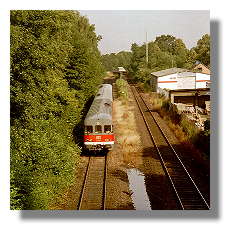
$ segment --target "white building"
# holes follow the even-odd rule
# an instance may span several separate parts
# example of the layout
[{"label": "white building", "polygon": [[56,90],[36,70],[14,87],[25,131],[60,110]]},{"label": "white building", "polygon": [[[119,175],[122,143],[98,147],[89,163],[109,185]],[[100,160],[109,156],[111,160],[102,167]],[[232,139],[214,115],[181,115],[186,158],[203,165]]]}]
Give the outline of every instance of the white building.
[{"label": "white building", "polygon": [[211,81],[210,78],[210,74],[200,73],[196,72],[195,75],[196,73],[196,89],[199,88],[209,88],[210,86]]},{"label": "white building", "polygon": [[170,90],[185,89],[190,89],[207,88],[209,83],[210,83],[210,75],[208,74],[196,72],[190,72],[185,69],[177,68],[172,68],[170,69],[162,70],[160,71],[151,73],[152,77],[151,81],[151,85],[154,89],[154,90],[158,91],[161,90],[157,88]]},{"label": "white building", "polygon": [[121,72],[126,72],[126,70],[122,67],[118,67],[118,71]]}]

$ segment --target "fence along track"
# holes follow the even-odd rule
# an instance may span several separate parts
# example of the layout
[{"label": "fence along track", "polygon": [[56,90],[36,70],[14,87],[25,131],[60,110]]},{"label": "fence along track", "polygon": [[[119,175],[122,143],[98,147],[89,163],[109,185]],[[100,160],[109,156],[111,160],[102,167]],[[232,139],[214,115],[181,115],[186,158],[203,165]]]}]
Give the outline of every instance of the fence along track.
[{"label": "fence along track", "polygon": [[107,165],[106,154],[105,156],[99,157],[98,156],[90,157],[87,165],[86,174],[85,173],[82,189],[77,208],[79,210],[105,210],[106,188],[106,174],[107,168],[106,163]]},{"label": "fence along track", "polygon": [[138,99],[136,95],[136,88],[132,87],[132,91],[139,107],[141,113],[143,117],[153,142],[156,148],[162,163],[165,172],[169,179],[179,203],[181,209],[201,209],[205,210],[210,208],[208,204],[200,191],[185,167],[182,162],[180,158],[174,149],[171,145],[146,104],[140,94]]}]

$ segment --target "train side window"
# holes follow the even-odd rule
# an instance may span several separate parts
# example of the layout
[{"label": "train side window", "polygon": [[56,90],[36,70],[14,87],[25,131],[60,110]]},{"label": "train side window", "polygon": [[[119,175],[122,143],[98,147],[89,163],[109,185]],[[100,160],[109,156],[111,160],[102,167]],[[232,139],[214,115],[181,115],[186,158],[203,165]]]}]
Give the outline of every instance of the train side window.
[{"label": "train side window", "polygon": [[104,125],[104,132],[107,133],[111,133],[111,125]]},{"label": "train side window", "polygon": [[98,133],[102,133],[102,126],[100,125],[96,125],[95,128],[95,132]]},{"label": "train side window", "polygon": [[93,126],[86,126],[85,131],[87,133],[92,133],[93,131]]}]

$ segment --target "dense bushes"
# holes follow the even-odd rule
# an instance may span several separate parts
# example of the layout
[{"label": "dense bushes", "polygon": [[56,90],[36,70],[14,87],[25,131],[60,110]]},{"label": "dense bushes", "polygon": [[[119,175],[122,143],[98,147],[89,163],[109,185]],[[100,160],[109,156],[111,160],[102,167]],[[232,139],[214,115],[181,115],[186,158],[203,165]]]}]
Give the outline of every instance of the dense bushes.
[{"label": "dense bushes", "polygon": [[102,55],[102,62],[104,66],[107,71],[112,71],[117,70],[118,67],[123,67],[127,70],[130,64],[131,58],[131,52],[123,51],[120,52],[115,54],[115,53],[108,54]]},{"label": "dense bushes", "polygon": [[76,124],[80,121],[84,104],[95,91],[103,75],[103,68],[101,64],[101,57],[97,48],[98,38],[94,31],[94,26],[90,25],[87,19],[81,16],[75,11],[11,11],[11,71],[10,75],[11,103],[11,209],[49,209],[53,204],[58,202],[61,195],[73,181],[75,164],[78,160],[80,150],[74,141],[73,130]]},{"label": "dense bushes", "polygon": [[208,157],[210,157],[210,120],[206,120],[204,124],[204,131],[202,131],[198,134],[196,139],[195,142],[196,147],[200,149],[205,153],[206,153],[207,158]]},{"label": "dense bushes", "polygon": [[119,79],[117,79],[116,82],[117,87],[118,91],[118,96],[123,98],[126,99],[128,98],[128,85],[127,81],[121,78]]},{"label": "dense bushes", "polygon": [[178,139],[182,142],[183,142],[187,141],[193,144],[204,153],[205,153],[207,158],[210,156],[210,122],[208,119],[205,123],[205,127],[204,130],[199,130],[192,121],[191,121],[183,114],[178,114],[178,113],[174,105],[171,104],[169,100],[158,94],[157,97],[153,97],[153,110],[154,110],[158,111],[160,115],[166,119],[169,123],[168,124],[170,128],[174,131]]}]

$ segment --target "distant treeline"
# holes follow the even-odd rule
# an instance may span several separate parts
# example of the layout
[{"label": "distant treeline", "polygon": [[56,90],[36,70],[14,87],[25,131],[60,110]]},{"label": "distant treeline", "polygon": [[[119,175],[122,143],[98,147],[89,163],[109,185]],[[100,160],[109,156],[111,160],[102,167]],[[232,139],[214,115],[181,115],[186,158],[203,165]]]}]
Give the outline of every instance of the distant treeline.
[{"label": "distant treeline", "polygon": [[191,69],[197,60],[210,68],[210,37],[207,33],[197,42],[197,46],[189,50],[186,47],[182,40],[170,35],[162,35],[158,37],[153,41],[148,43],[148,65],[146,62],[146,44],[139,46],[134,42],[131,47],[131,52],[122,51],[116,54],[114,53],[102,55],[102,60],[105,67],[107,71],[114,71],[117,67],[122,66],[127,69],[131,76],[142,82],[147,82],[150,78],[150,72],[157,71],[173,67],[186,68]]},{"label": "distant treeline", "polygon": [[75,165],[78,160],[80,151],[74,140],[73,131],[76,125],[81,119],[83,107],[87,101],[94,93],[97,87],[101,82],[105,71],[101,61],[101,55],[97,48],[100,37],[95,34],[95,26],[89,24],[87,18],[83,17],[76,11],[63,11],[15,10],[10,12],[11,54],[10,89],[11,123],[11,209],[49,209],[54,207],[69,186],[74,182]]}]

